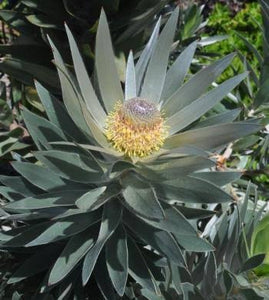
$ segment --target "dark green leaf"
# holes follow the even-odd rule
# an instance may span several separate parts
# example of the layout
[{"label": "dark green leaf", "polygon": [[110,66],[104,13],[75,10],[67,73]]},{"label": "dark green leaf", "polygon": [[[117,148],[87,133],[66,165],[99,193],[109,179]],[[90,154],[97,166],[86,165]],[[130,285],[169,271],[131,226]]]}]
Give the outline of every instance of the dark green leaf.
[{"label": "dark green leaf", "polygon": [[178,265],[181,264],[185,264],[184,258],[178,245],[170,233],[163,231],[145,223],[145,222],[135,217],[131,214],[125,211],[124,216],[124,221],[126,225],[130,228],[130,230],[134,232],[137,237],[156,250],[164,255],[172,262]]},{"label": "dark green leaf", "polygon": [[265,256],[265,254],[260,254],[250,257],[247,261],[246,260],[240,270],[240,273],[243,272],[253,269],[257,267],[263,263]]},{"label": "dark green leaf", "polygon": [[50,266],[55,260],[59,254],[59,249],[58,245],[50,245],[38,251],[28,259],[23,262],[23,263],[15,272],[9,279],[8,282],[9,284],[13,284],[44,271],[45,270],[49,268]]},{"label": "dark green leaf", "polygon": [[148,266],[147,265],[146,261],[136,243],[130,238],[128,238],[128,242],[129,264],[129,272],[130,274],[142,287],[147,289],[154,293],[155,293],[159,294],[160,292],[157,283],[154,278]]}]

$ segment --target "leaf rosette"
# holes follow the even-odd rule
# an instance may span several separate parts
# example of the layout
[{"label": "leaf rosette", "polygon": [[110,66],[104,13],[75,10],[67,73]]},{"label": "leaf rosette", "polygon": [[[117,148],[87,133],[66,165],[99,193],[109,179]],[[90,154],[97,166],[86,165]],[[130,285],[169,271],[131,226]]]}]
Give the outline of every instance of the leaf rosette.
[{"label": "leaf rosette", "polygon": [[[210,172],[216,163],[211,156],[212,151],[223,148],[229,142],[257,131],[262,127],[255,120],[234,122],[240,111],[234,110],[208,118],[201,118],[218,103],[246,77],[246,73],[240,74],[209,90],[210,85],[230,63],[234,55],[229,55],[198,72],[187,80],[189,68],[198,42],[191,43],[167,70],[170,52],[178,19],[178,10],[175,10],[160,33],[161,20],[157,21],[149,42],[136,60],[131,52],[127,62],[124,92],[117,71],[108,24],[104,12],[101,13],[96,40],[95,62],[96,71],[91,81],[74,37],[66,25],[66,29],[74,65],[74,74],[66,64],[54,44],[50,41],[61,84],[64,106],[37,81],[36,88],[47,114],[47,120],[24,109],[23,116],[27,127],[38,149],[34,154],[37,163],[15,161],[12,166],[21,176],[9,177],[1,176],[1,193],[10,201],[4,208],[6,221],[16,221],[23,225],[1,234],[1,247],[9,249],[28,249],[31,255],[9,279],[9,283],[15,283],[42,272],[46,272],[40,292],[75,290],[82,285],[87,286],[94,278],[105,299],[114,299],[115,295],[123,296],[127,287],[135,282],[152,293],[159,294],[159,283],[163,281],[162,268],[171,264],[187,269],[184,256],[186,251],[213,251],[213,246],[200,237],[185,215],[184,205],[190,203],[202,204],[228,202],[232,198],[220,187],[240,176],[240,172]],[[203,215],[202,210],[193,210],[197,213]]]}]

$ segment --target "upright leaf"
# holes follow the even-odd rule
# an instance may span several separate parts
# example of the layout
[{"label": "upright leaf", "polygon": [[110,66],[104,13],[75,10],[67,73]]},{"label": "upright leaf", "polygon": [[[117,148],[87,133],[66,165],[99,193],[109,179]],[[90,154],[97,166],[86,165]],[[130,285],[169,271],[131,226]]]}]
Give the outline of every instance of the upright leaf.
[{"label": "upright leaf", "polygon": [[141,97],[157,103],[159,102],[165,80],[166,71],[168,63],[169,56],[174,36],[178,18],[179,9],[177,7],[169,19],[162,32],[157,43],[151,58],[146,72],[144,81],[141,93]]},{"label": "upright leaf", "polygon": [[177,58],[169,69],[166,75],[164,86],[162,93],[161,100],[164,100],[169,98],[183,83],[186,75],[188,71],[194,55],[197,45],[197,41],[195,41],[189,45]]},{"label": "upright leaf", "polygon": [[176,91],[173,95],[167,99],[163,106],[163,109],[168,117],[172,115],[183,108],[191,103],[202,95],[207,89],[210,85],[227,67],[231,62],[234,57],[234,54],[229,54],[229,55],[203,69],[196,74]]},{"label": "upright leaf", "polygon": [[150,58],[155,48],[159,32],[161,20],[161,18],[160,17],[156,24],[149,40],[141,54],[139,58],[135,67],[136,75],[137,92],[139,93],[141,89],[141,84],[144,78],[146,68],[148,64]]},{"label": "upright leaf", "polygon": [[136,76],[135,71],[134,60],[132,51],[130,51],[128,58],[126,72],[125,91],[125,100],[131,99],[132,98],[137,97],[136,86]]},{"label": "upright leaf", "polygon": [[91,82],[84,63],[82,58],[75,40],[70,30],[67,25],[65,26],[70,46],[76,74],[82,95],[87,106],[92,116],[96,122],[101,128],[105,125],[105,121],[106,115],[96,95]]},{"label": "upright leaf", "polygon": [[50,94],[48,90],[43,87],[39,82],[35,81],[35,86],[40,99],[46,111],[48,117],[51,122],[60,129],[61,129],[67,138],[71,136],[81,143],[88,141],[86,137],[78,128],[67,112],[63,104],[58,100],[51,94]]},{"label": "upright leaf", "polygon": [[233,89],[246,77],[248,73],[246,72],[229,79],[203,96],[192,102],[192,103],[180,110],[171,117],[166,121],[167,126],[169,126],[169,131],[170,135],[171,135],[183,129],[189,125],[200,117],[213,107],[221,100]]},{"label": "upright leaf", "polygon": [[104,11],[102,10],[99,22],[96,39],[96,58],[95,56],[96,69],[100,91],[106,111],[109,112],[113,110],[114,106],[117,101],[123,101],[124,98],[120,82],[118,73],[116,68],[114,54],[108,25],[106,17]]}]

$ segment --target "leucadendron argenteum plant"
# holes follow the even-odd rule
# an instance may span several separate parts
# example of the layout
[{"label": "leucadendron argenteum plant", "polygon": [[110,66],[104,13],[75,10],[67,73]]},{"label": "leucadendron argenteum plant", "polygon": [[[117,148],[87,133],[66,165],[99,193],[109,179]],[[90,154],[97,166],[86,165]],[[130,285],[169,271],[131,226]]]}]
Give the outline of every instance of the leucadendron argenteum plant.
[{"label": "leucadendron argenteum plant", "polygon": [[168,281],[163,275],[163,269],[175,264],[188,271],[185,258],[189,251],[201,252],[214,250],[213,246],[201,237],[184,215],[184,205],[191,203],[203,204],[229,202],[233,198],[219,187],[239,177],[238,171],[214,172],[216,164],[212,156],[212,151],[221,150],[228,142],[257,131],[261,128],[257,120],[233,122],[239,114],[239,110],[233,110],[207,119],[201,117],[219,102],[246,77],[246,73],[240,74],[207,91],[213,81],[230,63],[234,55],[229,55],[202,70],[186,81],[186,77],[196,46],[196,41],[186,48],[167,71],[168,60],[178,17],[176,9],[159,35],[160,23],[159,19],[148,43],[135,64],[132,53],[128,57],[124,92],[117,73],[109,30],[104,11],[101,15],[97,33],[95,57],[96,71],[93,82],[89,77],[74,38],[68,28],[66,28],[74,64],[74,74],[70,72],[53,43],[51,44],[62,88],[64,105],[56,100],[43,86],[36,82],[36,87],[47,114],[48,120],[24,109],[23,116],[27,127],[39,150],[33,153],[37,163],[24,160],[13,162],[12,167],[21,175],[13,177],[1,177],[1,192],[9,201],[3,208],[3,219],[6,227],[14,228],[1,233],[1,248],[9,253],[22,255],[25,259],[8,280],[9,285],[40,277],[40,286],[36,288],[36,295],[55,297],[49,299],[98,299],[92,290],[96,283],[105,299],[133,299],[129,289],[135,285],[135,293],[139,294],[140,287],[156,295],[160,294],[159,285]]}]

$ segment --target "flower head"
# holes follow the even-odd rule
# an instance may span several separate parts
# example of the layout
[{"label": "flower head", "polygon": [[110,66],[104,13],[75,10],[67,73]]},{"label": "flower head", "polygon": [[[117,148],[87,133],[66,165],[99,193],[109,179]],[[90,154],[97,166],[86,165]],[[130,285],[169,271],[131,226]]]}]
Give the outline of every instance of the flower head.
[{"label": "flower head", "polygon": [[105,131],[107,139],[111,142],[115,149],[130,157],[136,156],[137,157],[144,157],[150,155],[153,151],[157,151],[162,146],[167,135],[167,130],[161,113],[157,108],[155,104],[144,99],[140,98],[133,98],[123,103],[117,102],[113,111],[108,114],[106,125],[106,131]]}]

